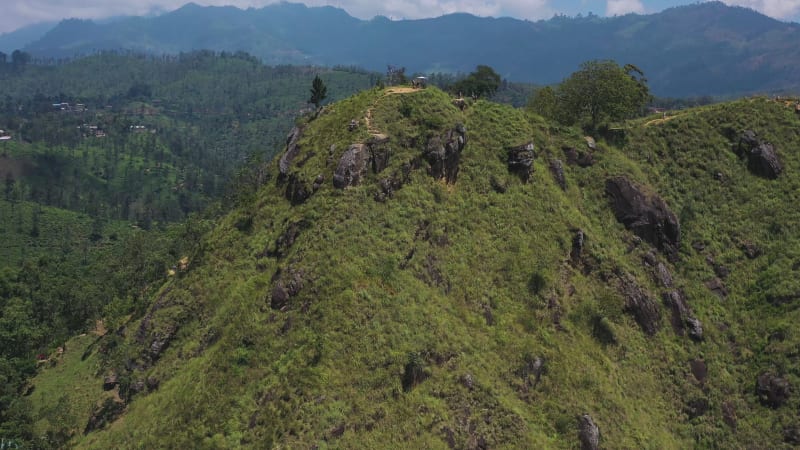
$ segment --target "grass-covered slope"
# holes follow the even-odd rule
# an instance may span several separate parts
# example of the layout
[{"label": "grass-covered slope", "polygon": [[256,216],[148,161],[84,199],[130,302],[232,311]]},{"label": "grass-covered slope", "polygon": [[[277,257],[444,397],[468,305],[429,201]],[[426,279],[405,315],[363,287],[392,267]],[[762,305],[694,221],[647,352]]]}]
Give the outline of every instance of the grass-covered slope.
[{"label": "grass-covered slope", "polygon": [[[219,223],[202,246],[152,300],[150,310],[90,345],[85,337],[69,343],[63,361],[39,373],[30,397],[38,434],[82,448],[579,448],[579,417],[587,413],[598,427],[603,448],[788,447],[797,436],[797,396],[782,397],[781,385],[798,386],[797,331],[798,210],[793,206],[800,181],[800,121],[787,106],[764,100],[747,100],[690,111],[668,121],[632,123],[620,147],[600,142],[592,151],[578,130],[558,128],[512,108],[478,100],[461,111],[438,89],[407,92],[373,89],[327,107],[301,128],[296,154],[281,175],[277,160],[269,166],[269,182]],[[650,196],[659,195],[681,220],[682,232],[677,254],[668,257],[618,223],[606,192],[607,179],[623,176]],[[784,171],[775,181],[754,176],[732,150],[746,128],[775,146]],[[335,173],[354,143],[390,159],[378,175],[370,168],[359,184],[339,190],[332,185]],[[467,131],[456,178],[436,179],[424,154],[437,139],[446,141],[461,124]],[[661,297],[679,291],[691,316],[702,322],[702,337],[690,338]],[[536,156],[529,182],[508,170],[508,148],[534,142]],[[565,183],[563,190],[552,174],[560,159]],[[775,375],[765,381],[761,400],[755,389],[759,375]],[[114,373],[119,384],[104,392],[104,377]],[[573,250],[578,229],[586,236],[580,251]]]}]

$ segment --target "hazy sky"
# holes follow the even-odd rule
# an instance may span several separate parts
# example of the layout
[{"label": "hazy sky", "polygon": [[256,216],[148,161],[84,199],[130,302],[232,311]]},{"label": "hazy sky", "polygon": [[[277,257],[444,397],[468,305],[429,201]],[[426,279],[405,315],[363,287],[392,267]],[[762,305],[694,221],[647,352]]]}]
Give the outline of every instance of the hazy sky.
[{"label": "hazy sky", "polygon": [[[671,6],[697,2],[694,0],[308,0],[299,2],[310,6],[329,5],[340,7],[357,17],[366,18],[383,15],[394,19],[432,17],[454,12],[466,12],[481,16],[508,16],[533,20],[552,17],[556,13],[571,15],[592,12],[599,15],[618,15],[631,12],[642,13],[657,12]],[[8,32],[29,24],[75,17],[79,18],[98,19],[122,15],[143,15],[160,13],[176,9],[190,0],[0,0],[0,33]],[[722,0],[726,3],[750,7],[770,16],[783,20],[800,21],[800,0]],[[203,5],[233,5],[241,8],[258,7],[277,2],[273,0],[195,0],[194,2]]]}]

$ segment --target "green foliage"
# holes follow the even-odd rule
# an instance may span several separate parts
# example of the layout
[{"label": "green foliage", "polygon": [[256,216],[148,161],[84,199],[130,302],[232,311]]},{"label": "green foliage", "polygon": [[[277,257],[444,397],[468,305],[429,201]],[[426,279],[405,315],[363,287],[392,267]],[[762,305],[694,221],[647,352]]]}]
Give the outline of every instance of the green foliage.
[{"label": "green foliage", "polygon": [[501,84],[501,77],[491,67],[484,65],[479,65],[474,72],[471,73],[465,78],[456,82],[450,87],[450,91],[457,94],[459,93],[467,96],[482,97],[491,97],[497,91]]},{"label": "green foliage", "polygon": [[585,125],[595,131],[601,123],[617,121],[634,117],[651,100],[647,83],[641,70],[631,64],[621,67],[613,61],[590,61],[582,64],[580,69],[568,77],[554,90],[548,87],[536,91],[529,102],[529,107],[533,112],[568,125],[578,124]]},{"label": "green foliage", "polygon": [[[795,113],[781,104],[759,98],[687,111],[667,121],[629,121],[625,143],[618,146],[599,139],[592,167],[564,165],[567,189],[558,186],[547,168],[565,146],[587,151],[582,130],[560,126],[513,108],[479,99],[462,112],[443,91],[433,88],[412,92],[372,89],[325,107],[314,120],[305,122],[292,172],[303,180],[326,180],[306,202],[292,206],[280,181],[265,182],[200,238],[189,270],[151,283],[144,306],[130,311],[123,330],[92,342],[79,337],[66,344],[87,358],[66,360],[38,373],[30,400],[33,436],[63,434],[77,448],[196,447],[444,448],[482,442],[490,448],[569,448],[578,446],[575,416],[589,412],[601,428],[601,445],[623,448],[779,447],[785,444],[782,430],[794,424],[800,399],[794,396],[779,410],[760,405],[753,388],[757,374],[770,369],[797,383],[797,301],[769,302],[780,294],[799,292],[794,265],[798,252],[800,212],[787,206],[797,189],[800,158],[790,150],[800,144]],[[674,264],[657,254],[704,328],[705,338],[697,343],[672,331],[669,309],[660,305],[663,325],[654,336],[646,336],[628,312],[621,276],[629,277],[659,305],[666,289],[642,261],[651,258],[652,246],[637,240],[614,219],[605,192],[606,178],[625,174],[661,196],[673,211],[686,210],[679,261]],[[351,144],[367,142],[376,131],[389,136],[390,165],[381,173],[367,172],[361,184],[339,191],[330,182],[336,163]],[[158,379],[158,387],[130,395],[123,418],[103,430],[80,436],[92,407],[106,401],[99,377],[111,370],[140,381]],[[753,177],[730,146],[746,127],[775,144],[787,171],[776,181]],[[458,123],[467,129],[467,144],[460,157],[458,182],[450,184],[430,178],[423,155],[429,139],[446,135]],[[538,150],[529,183],[508,174],[507,148],[532,141]],[[726,300],[719,299],[705,284],[722,273],[717,265],[728,267]],[[588,236],[579,262],[570,255],[576,227]],[[403,180],[390,197],[374,200],[388,176]],[[709,368],[707,380],[697,380],[688,362],[703,359]],[[710,403],[705,414],[690,419],[687,407],[697,400]],[[270,307],[277,286],[288,293],[285,309]],[[725,424],[727,404],[736,406],[737,428]],[[0,279],[0,292],[16,292],[17,281]],[[748,245],[760,247],[762,255],[751,259],[741,250]],[[153,358],[153,342],[167,338],[169,343]],[[54,408],[62,394],[68,405],[57,418]],[[278,168],[274,162],[265,169],[275,181]],[[156,273],[150,264],[135,269]],[[280,241],[281,255],[271,254]]]},{"label": "green foliage", "polygon": [[308,102],[314,104],[317,109],[323,100],[327,98],[327,88],[321,78],[317,74],[312,83],[312,87],[310,91],[311,96]]}]

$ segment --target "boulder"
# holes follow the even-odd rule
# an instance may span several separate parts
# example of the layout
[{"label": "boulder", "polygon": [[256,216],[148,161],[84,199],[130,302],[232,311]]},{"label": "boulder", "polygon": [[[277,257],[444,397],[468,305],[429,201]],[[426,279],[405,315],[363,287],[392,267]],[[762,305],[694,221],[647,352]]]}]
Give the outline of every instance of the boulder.
[{"label": "boulder", "polygon": [[298,294],[302,289],[304,285],[304,271],[289,268],[281,273],[280,269],[272,279],[276,280],[270,295],[270,307],[275,310],[285,310],[290,305],[290,300]]},{"label": "boulder", "polygon": [[290,223],[281,235],[275,240],[273,249],[267,249],[263,255],[270,257],[281,258],[286,255],[301,233],[301,232],[310,227],[310,223],[304,219],[300,221]]},{"label": "boulder", "polygon": [[717,278],[713,278],[705,283],[706,287],[714,294],[721,299],[726,299],[728,295],[727,289],[721,279]]},{"label": "boulder", "polygon": [[563,165],[560,160],[556,159],[551,161],[549,167],[552,174],[557,184],[562,190],[566,191],[566,180]]},{"label": "boulder", "polygon": [[607,180],[605,189],[611,200],[612,208],[617,220],[639,237],[653,245],[673,261],[677,260],[680,243],[680,225],[677,217],[659,196],[647,193],[640,187],[623,177],[615,177]]},{"label": "boulder", "polygon": [[292,205],[298,205],[304,202],[312,195],[313,191],[308,186],[306,182],[302,180],[298,174],[293,173],[289,176],[287,185],[284,194],[286,199],[289,200]]},{"label": "boulder", "polygon": [[732,429],[736,429],[738,424],[738,420],[736,412],[736,407],[732,402],[728,401],[724,401],[722,404],[723,421]]},{"label": "boulder", "polygon": [[288,176],[290,171],[292,162],[300,152],[300,147],[298,142],[302,134],[302,129],[298,127],[294,127],[287,137],[286,142],[287,147],[286,150],[279,160],[279,166],[280,176],[284,177]]},{"label": "boulder", "polygon": [[684,411],[690,419],[693,419],[704,415],[710,408],[710,404],[707,398],[696,398],[689,401],[684,409]]},{"label": "boulder", "polygon": [[508,157],[507,162],[509,171],[517,174],[525,183],[529,180],[533,170],[533,162],[535,158],[535,148],[534,143],[530,142],[528,143],[509,148],[507,151]]},{"label": "boulder", "polygon": [[111,373],[105,377],[103,383],[103,390],[107,391],[110,390],[114,389],[119,383],[118,377],[116,373]]},{"label": "boulder", "polygon": [[389,165],[391,150],[388,144],[389,139],[386,135],[380,134],[375,134],[368,142],[368,149],[369,147],[371,165],[373,173],[377,174],[382,172]]},{"label": "boulder", "polygon": [[645,333],[651,336],[656,334],[660,327],[661,317],[660,309],[658,305],[635,281],[632,276],[626,274],[621,279],[621,289],[625,299],[624,311],[632,315]]},{"label": "boulder", "polygon": [[584,231],[580,229],[576,231],[574,236],[572,240],[572,245],[570,253],[570,258],[573,265],[577,264],[580,261],[585,245],[586,236]]},{"label": "boulder", "polygon": [[424,153],[424,158],[430,165],[429,173],[436,179],[443,179],[448,183],[455,183],[457,180],[461,153],[465,147],[467,141],[466,130],[464,126],[460,124],[448,131],[443,136],[436,136],[430,139],[427,144]]},{"label": "boulder", "polygon": [[761,403],[766,406],[773,408],[778,408],[785,404],[789,397],[791,392],[790,384],[786,378],[777,376],[768,372],[758,375],[756,386],[756,393]]},{"label": "boulder", "polygon": [[596,450],[599,448],[600,434],[599,428],[589,414],[582,414],[578,420],[578,435],[581,446],[581,450]]},{"label": "boulder", "polygon": [[708,374],[708,370],[706,362],[702,359],[695,359],[690,362],[690,368],[693,375],[698,382],[702,384],[706,382]]},{"label": "boulder", "polygon": [[754,174],[761,177],[769,179],[776,179],[781,173],[783,169],[773,145],[758,138],[757,134],[751,130],[746,130],[740,138],[738,146],[738,152],[740,156],[747,158],[748,164],[748,169]]},{"label": "boulder", "polygon": [[341,189],[351,186],[357,186],[366,175],[368,170],[370,158],[370,154],[368,146],[364,144],[352,144],[345,152],[341,158],[333,177],[333,183],[334,187]]},{"label": "boulder", "polygon": [[665,304],[671,311],[671,323],[676,334],[680,336],[687,334],[694,340],[703,340],[703,329],[702,324],[693,314],[687,302],[685,294],[679,290],[673,290],[663,294],[663,300]]},{"label": "boulder", "polygon": [[788,426],[784,428],[784,442],[796,446],[800,446],[800,424],[793,424],[795,425]]},{"label": "boulder", "polygon": [[783,169],[772,144],[767,143],[763,143],[750,150],[748,157],[748,167],[750,171],[759,176],[769,179],[776,179],[781,173]]},{"label": "boulder", "polygon": [[399,170],[394,172],[392,176],[379,180],[379,189],[373,196],[375,201],[384,202],[393,197],[395,192],[401,189],[410,179],[410,175],[413,170],[419,167],[420,161],[416,159],[412,161],[404,163]]},{"label": "boulder", "polygon": [[568,165],[577,165],[583,168],[589,167],[595,164],[595,161],[592,153],[588,152],[580,151],[573,147],[563,147],[562,149],[565,155],[566,161]]}]

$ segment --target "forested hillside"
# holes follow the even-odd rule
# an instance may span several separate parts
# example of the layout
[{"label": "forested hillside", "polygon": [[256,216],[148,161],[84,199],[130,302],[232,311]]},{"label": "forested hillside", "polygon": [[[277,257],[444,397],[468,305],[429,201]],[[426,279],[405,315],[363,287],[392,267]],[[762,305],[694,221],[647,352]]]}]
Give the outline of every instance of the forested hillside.
[{"label": "forested hillside", "polygon": [[798,332],[800,216],[793,206],[800,188],[800,121],[793,102],[755,98],[625,122],[621,127],[588,137],[578,128],[559,125],[534,114],[484,100],[455,101],[442,91],[375,87],[298,120],[281,156],[266,165],[257,191],[246,196],[189,249],[171,277],[160,281],[135,313],[107,313],[108,330],[72,339],[39,373],[16,406],[30,417],[28,435],[37,445],[88,448],[692,448],[788,448],[800,444]]},{"label": "forested hillside", "polygon": [[268,160],[281,148],[296,116],[307,109],[308,91],[315,74],[325,80],[332,100],[371,86],[376,77],[361,71],[298,67],[267,67],[246,54],[221,54],[198,52],[160,58],[109,53],[52,66],[0,63],[0,292],[0,438],[29,436],[26,410],[13,401],[26,390],[25,379],[47,360],[71,336],[96,329],[96,319],[139,312],[149,297],[192,250],[214,217],[227,209],[239,190],[248,190],[262,175],[247,168]]},{"label": "forested hillside", "polygon": [[654,94],[661,96],[683,97],[707,95],[720,96],[747,93],[783,93],[799,87],[797,75],[800,65],[800,25],[778,21],[746,8],[729,6],[721,2],[701,2],[646,15],[631,14],[607,18],[593,15],[574,17],[559,16],[535,22],[507,18],[481,18],[466,14],[453,14],[431,19],[411,20],[390,20],[384,16],[362,21],[348,15],[344,10],[332,7],[314,7],[282,2],[260,8],[204,7],[192,3],[158,17],[124,19],[107,24],[73,19],[64,21],[24,49],[35,57],[53,60],[92,53],[98,49],[126,49],[157,54],[172,54],[200,49],[231,52],[246,51],[268,64],[292,64],[353,65],[382,72],[387,64],[403,64],[412,72],[469,73],[477,64],[489,64],[508,80],[541,84],[558,83],[588,59],[611,59],[620,64],[634,64],[647,72]]}]

